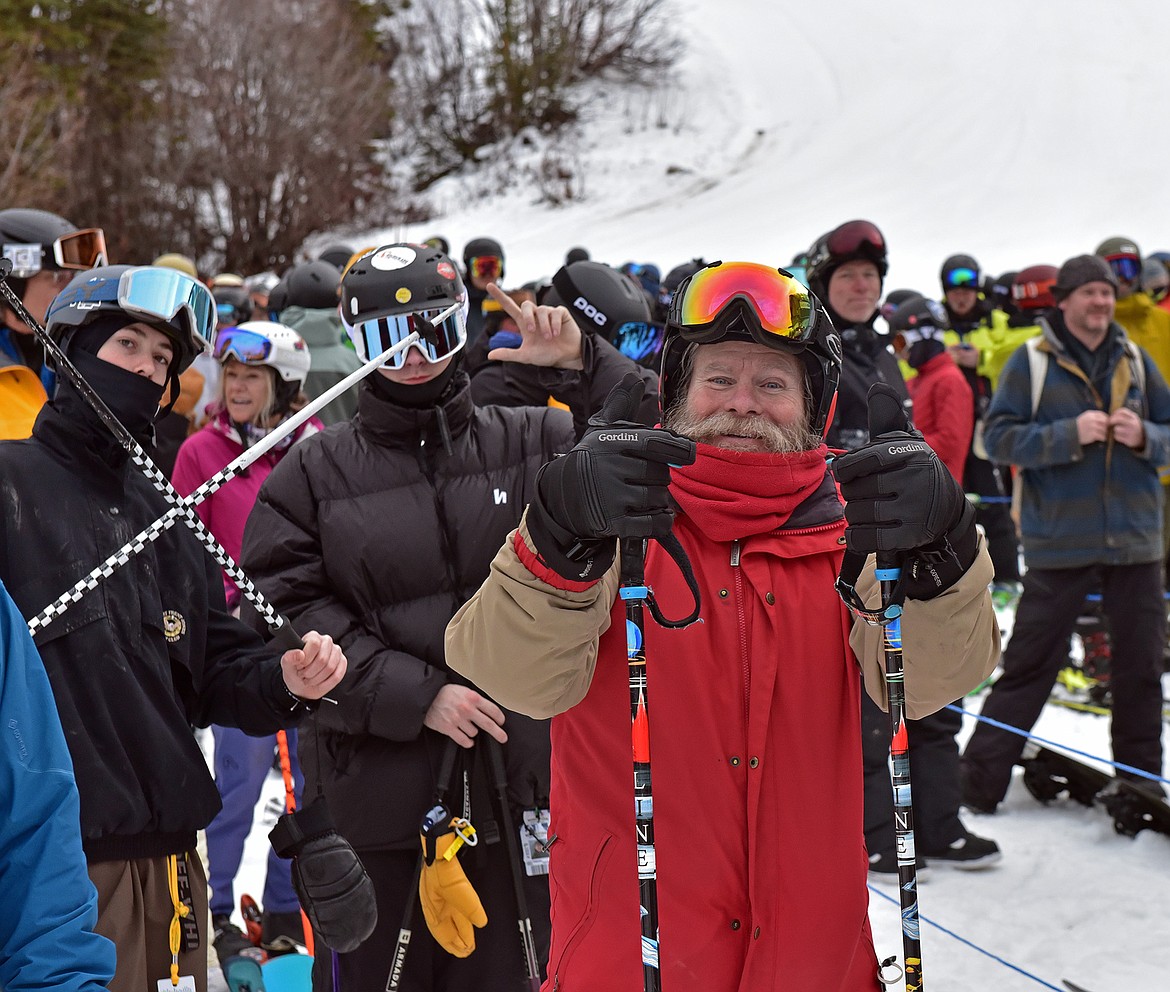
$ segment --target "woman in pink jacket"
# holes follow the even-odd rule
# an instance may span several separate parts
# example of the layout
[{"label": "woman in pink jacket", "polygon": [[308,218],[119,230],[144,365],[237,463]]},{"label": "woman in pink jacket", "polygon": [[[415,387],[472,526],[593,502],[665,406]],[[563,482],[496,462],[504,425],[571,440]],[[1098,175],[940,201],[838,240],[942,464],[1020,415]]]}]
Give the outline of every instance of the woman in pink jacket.
[{"label": "woman in pink jacket", "polygon": [[[310,354],[300,334],[285,325],[267,321],[252,321],[217,332],[214,355],[223,367],[218,405],[209,422],[180,446],[173,475],[174,486],[183,496],[191,493],[306,402],[302,389],[310,367]],[[211,907],[217,952],[222,962],[250,942],[230,920],[234,905],[233,882],[252,823],[253,812],[276,749],[276,736],[255,738],[233,728],[214,726],[214,773],[224,807],[207,829]],[[312,418],[196,507],[197,514],[234,560],[239,558],[245,524],[263,482],[294,443],[323,429],[320,420]],[[263,898],[265,942],[283,934],[303,941],[299,904],[291,883],[290,864],[270,852]],[[287,733],[298,802],[301,785],[294,730]],[[240,591],[225,573],[222,579],[229,608],[239,606]]]}]

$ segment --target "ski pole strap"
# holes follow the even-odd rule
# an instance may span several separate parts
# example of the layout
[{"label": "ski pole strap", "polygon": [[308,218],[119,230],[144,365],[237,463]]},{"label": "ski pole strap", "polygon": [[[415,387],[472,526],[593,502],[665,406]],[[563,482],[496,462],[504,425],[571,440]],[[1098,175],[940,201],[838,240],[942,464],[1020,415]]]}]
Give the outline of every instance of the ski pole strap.
[{"label": "ski pole strap", "polygon": [[621,544],[621,583],[618,596],[625,601],[640,600],[646,602],[653,618],[660,626],[671,629],[681,629],[699,620],[701,605],[700,591],[689,558],[676,535],[672,531],[664,536],[655,538],[667,552],[679,569],[692,595],[694,604],[693,610],[686,617],[676,620],[668,619],[661,610],[651,588],[646,585],[644,577],[645,543],[642,539],[622,539]]},{"label": "ski pole strap", "polygon": [[888,599],[877,610],[867,607],[855,588],[867,559],[866,554],[847,549],[843,555],[840,572],[835,584],[836,590],[849,610],[867,623],[884,626],[901,616],[906,596],[906,580],[900,568],[895,565],[879,568],[877,574],[878,581],[894,581],[893,591]]}]

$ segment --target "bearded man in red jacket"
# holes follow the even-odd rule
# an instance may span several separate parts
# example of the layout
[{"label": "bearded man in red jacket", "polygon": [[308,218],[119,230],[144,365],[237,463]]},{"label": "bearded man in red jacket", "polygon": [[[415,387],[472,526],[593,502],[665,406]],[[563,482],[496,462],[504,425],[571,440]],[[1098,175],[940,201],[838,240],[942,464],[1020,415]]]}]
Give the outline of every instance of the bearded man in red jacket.
[{"label": "bearded man in red jacket", "polygon": [[[836,459],[837,490],[823,439],[840,374],[840,340],[816,299],[785,271],[749,263],[713,263],[684,281],[673,299],[661,361],[662,429],[632,423],[641,383],[623,382],[577,447],[541,470],[537,498],[495,559],[490,577],[447,628],[446,659],[504,705],[552,721],[552,822],[549,830],[552,936],[546,992],[639,992],[645,964],[668,992],[765,992],[783,989],[877,992],[878,966],[868,925],[859,718],[862,686],[885,706],[880,627],[854,621],[833,588],[845,552],[881,552],[900,560],[906,579],[903,630],[907,716],[921,717],[961,695],[990,673],[998,655],[998,633],[987,590],[992,568],[961,488],[907,422],[899,403],[871,406],[871,443]],[[635,555],[646,537],[645,578],[663,612],[677,618],[693,604],[690,584],[665,548],[677,541],[690,560],[701,601],[697,621],[679,630],[645,624],[647,710],[653,772],[653,852],[635,837],[626,614],[619,590],[618,538]],[[644,939],[640,930],[639,867],[656,858],[658,931]],[[551,339],[568,313],[526,304],[515,316],[522,332]],[[871,607],[878,603],[871,561],[856,589]]]}]

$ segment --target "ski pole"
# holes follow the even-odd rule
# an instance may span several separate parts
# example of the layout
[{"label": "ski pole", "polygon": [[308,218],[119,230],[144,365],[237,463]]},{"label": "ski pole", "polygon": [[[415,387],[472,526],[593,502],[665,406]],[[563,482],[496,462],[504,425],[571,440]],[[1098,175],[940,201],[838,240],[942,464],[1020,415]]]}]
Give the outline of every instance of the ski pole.
[{"label": "ski pole", "polygon": [[529,992],[539,992],[541,983],[540,968],[533,933],[531,918],[523,885],[520,854],[517,839],[514,832],[507,792],[507,776],[503,758],[502,744],[488,733],[481,736],[488,751],[488,757],[499,806],[500,829],[503,834],[510,865],[518,915],[518,922],[528,982]]},{"label": "ski pole", "polygon": [[[401,986],[406,956],[412,936],[414,915],[425,858],[424,852],[420,849],[412,886],[408,892],[406,904],[386,985],[386,992],[398,992]],[[447,738],[441,760],[435,788],[435,805],[444,805],[446,800],[458,747],[453,739]]]},{"label": "ski pole", "polygon": [[645,548],[642,538],[626,538],[621,541],[621,575],[619,595],[625,603],[634,778],[635,824],[641,918],[641,946],[644,992],[660,992],[661,984],[659,960],[658,907],[648,712],[646,658],[644,648],[644,605],[649,595],[644,576]]},{"label": "ski pole", "polygon": [[891,726],[892,781],[906,992],[921,992],[923,987],[917,888],[916,858],[907,729],[905,719],[905,692],[902,650],[901,607],[893,605],[895,586],[902,572],[899,566],[880,559],[875,574],[880,583],[884,620],[882,627],[885,652],[885,679]]},{"label": "ski pole", "polygon": [[[295,783],[292,771],[289,744],[286,730],[281,729],[276,732],[276,740],[279,762],[285,789],[285,813],[294,813],[297,808],[295,793]],[[300,910],[303,930],[304,944],[309,956],[314,956],[314,937],[310,922],[303,907]]]}]

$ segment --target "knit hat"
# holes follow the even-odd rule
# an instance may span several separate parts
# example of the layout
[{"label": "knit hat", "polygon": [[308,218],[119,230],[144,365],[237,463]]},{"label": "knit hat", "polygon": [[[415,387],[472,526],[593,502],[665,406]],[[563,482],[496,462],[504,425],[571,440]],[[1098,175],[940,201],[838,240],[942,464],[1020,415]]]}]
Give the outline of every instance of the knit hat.
[{"label": "knit hat", "polygon": [[1059,270],[1056,282],[1052,288],[1053,297],[1058,304],[1080,286],[1093,282],[1106,282],[1116,295],[1118,290],[1118,280],[1111,267],[1103,258],[1096,255],[1080,255],[1065,261]]}]

